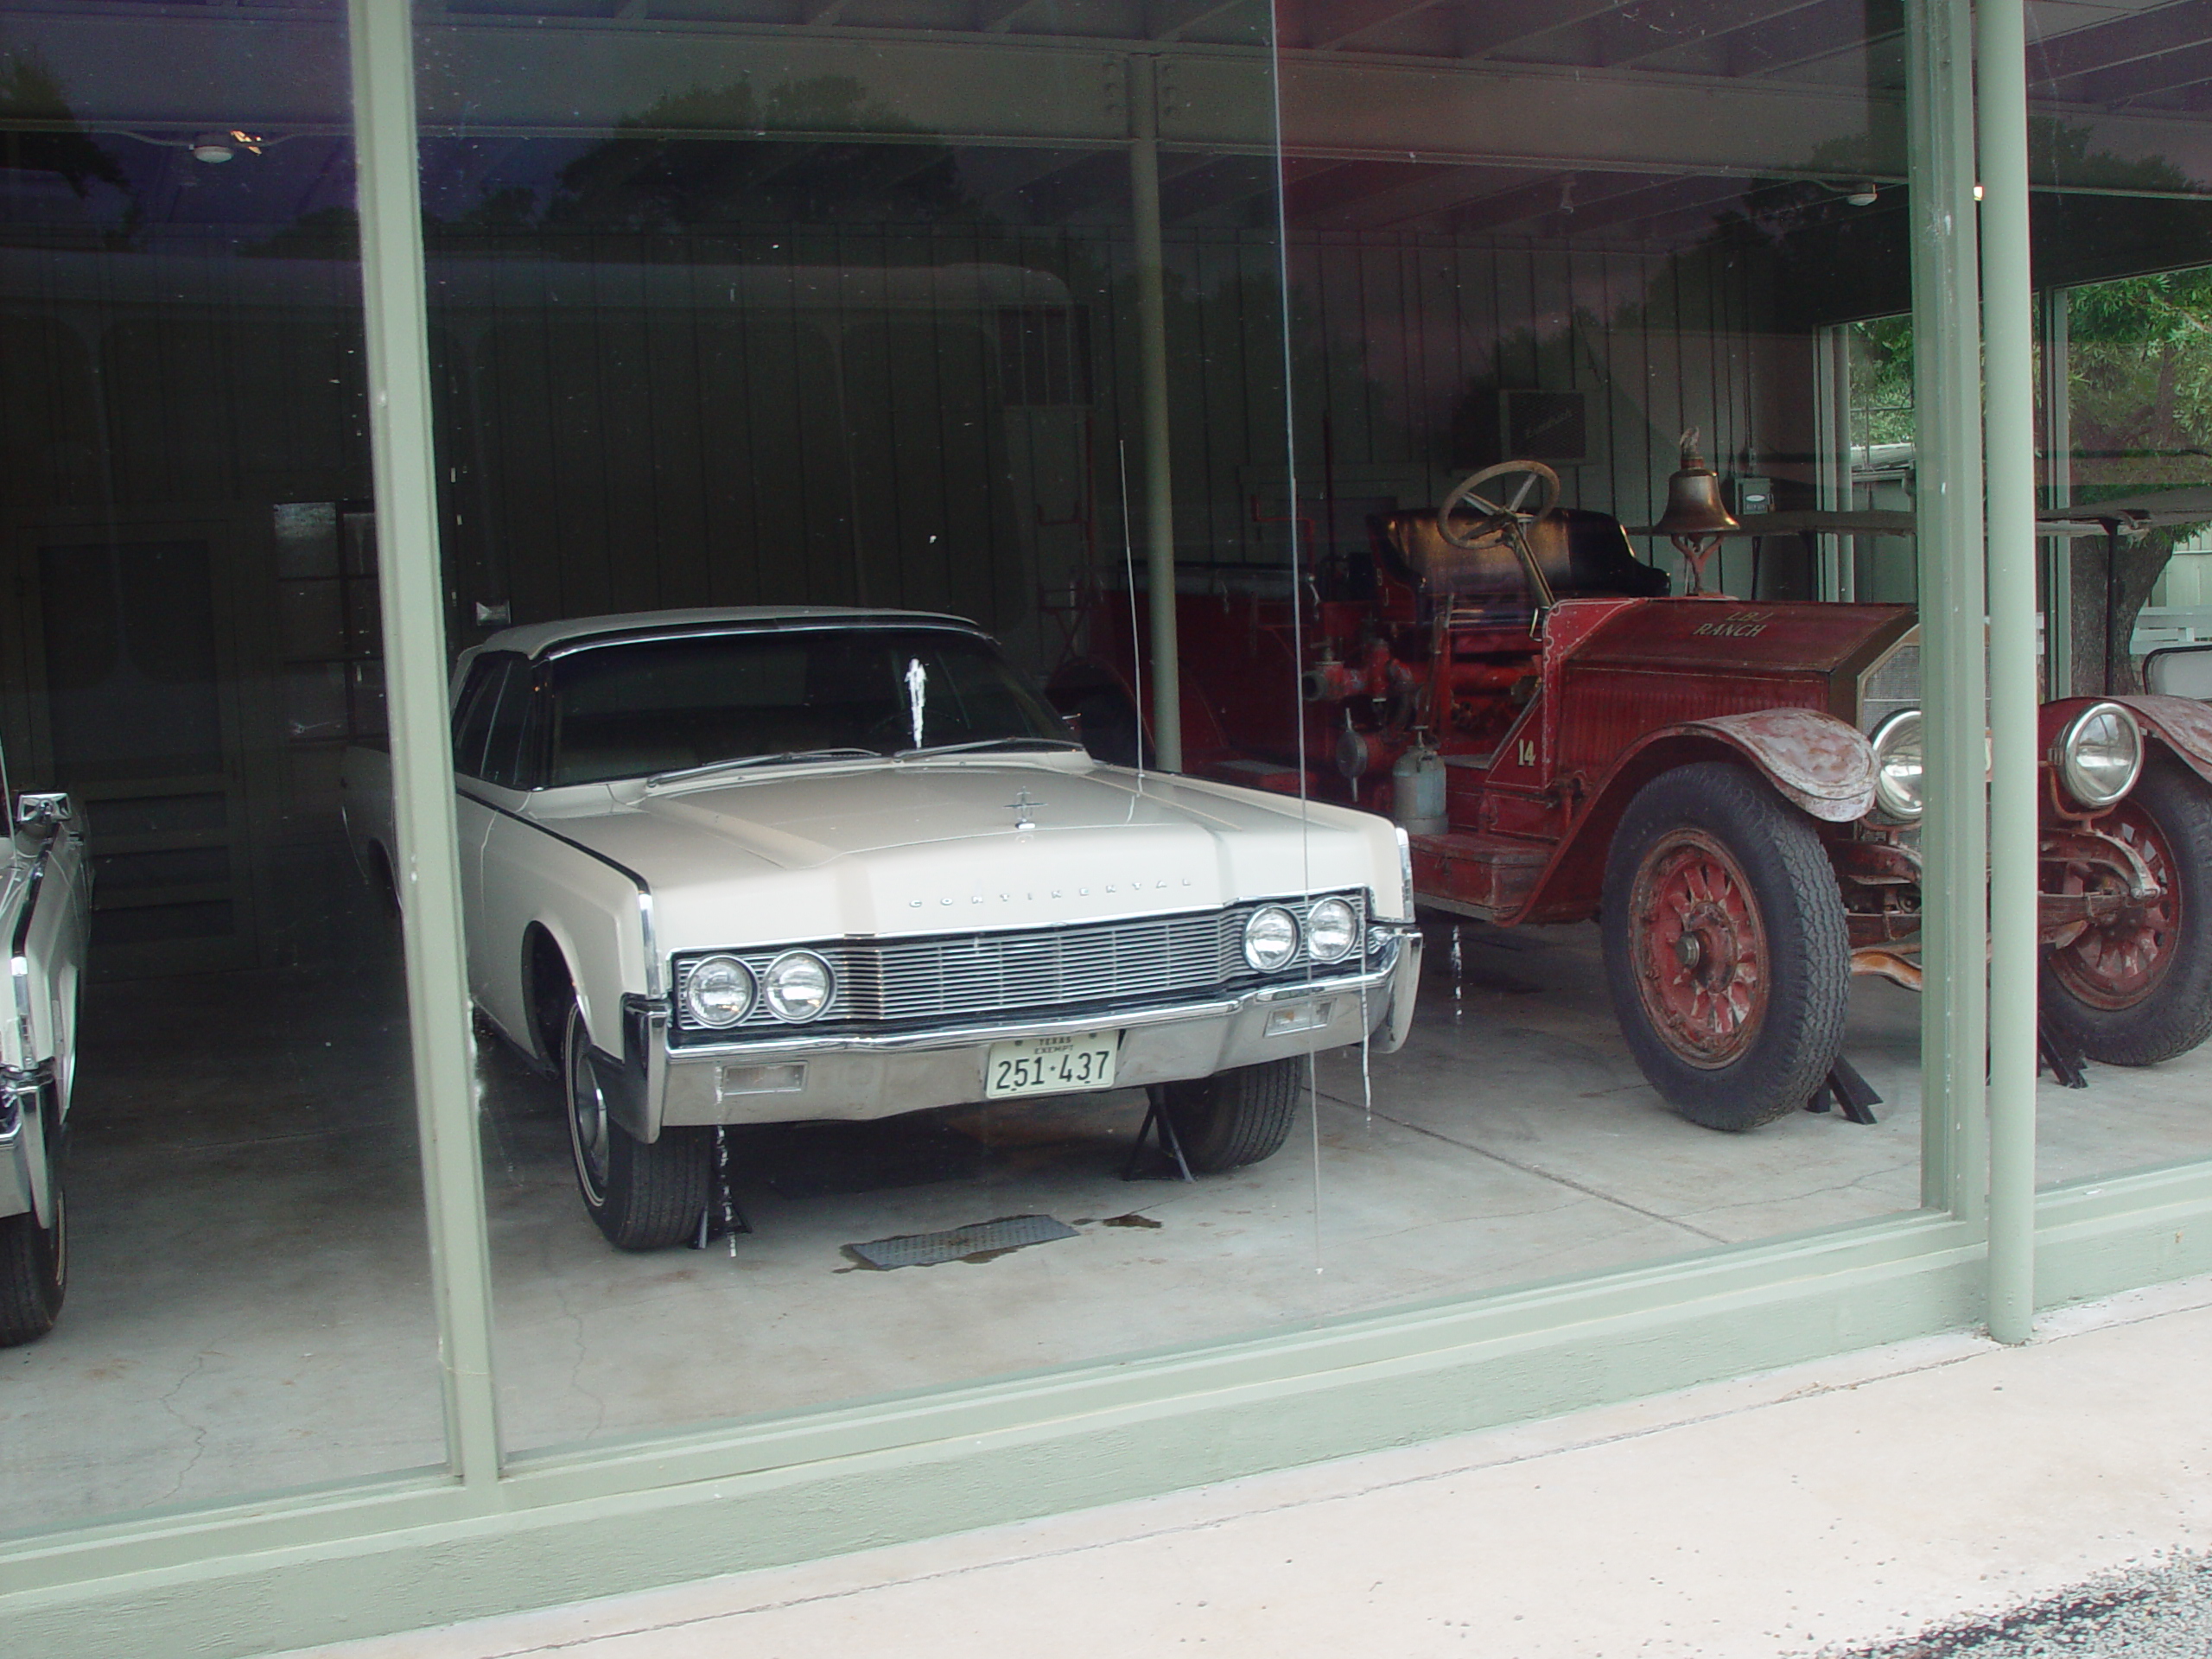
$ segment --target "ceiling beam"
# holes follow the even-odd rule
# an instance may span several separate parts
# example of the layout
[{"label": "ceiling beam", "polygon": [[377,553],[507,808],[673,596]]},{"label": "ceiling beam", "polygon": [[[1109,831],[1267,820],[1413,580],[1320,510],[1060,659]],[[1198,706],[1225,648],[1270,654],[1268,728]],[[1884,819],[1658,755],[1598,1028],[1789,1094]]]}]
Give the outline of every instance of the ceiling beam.
[{"label": "ceiling beam", "polygon": [[1193,32],[1240,10],[1249,10],[1263,19],[1267,14],[1263,0],[1147,0],[1144,6],[1144,26],[1147,39],[1167,43],[1184,39]]},{"label": "ceiling beam", "polygon": [[1462,5],[1459,33],[1459,56],[1469,59],[1481,59],[1500,54],[1525,41],[1600,16],[1617,9],[1620,0],[1484,0],[1485,3]]},{"label": "ceiling beam", "polygon": [[1903,9],[1897,0],[1879,0],[1873,5],[1864,0],[1820,0],[1817,4],[1794,16],[1786,29],[1770,30],[1756,27],[1735,32],[1727,37],[1726,71],[1732,76],[1776,75],[1855,51],[1874,49],[1903,40]]},{"label": "ceiling beam", "polygon": [[1332,4],[1313,3],[1306,7],[1306,44],[1310,49],[1333,50],[1366,33],[1387,27],[1433,9],[1440,0],[1332,0]]},{"label": "ceiling beam", "polygon": [[2204,41],[2209,24],[2201,0],[2174,0],[2168,3],[2050,37],[2030,40],[2029,72],[2032,84],[2050,85],[2139,62]]},{"label": "ceiling beam", "polygon": [[2074,79],[2056,89],[2068,101],[2113,108],[2139,99],[2169,94],[2212,78],[2212,41],[2201,38],[2186,47]]},{"label": "ceiling beam", "polygon": [[1771,26],[1812,7],[1818,0],[1770,0],[1752,10],[1741,0],[1641,0],[1592,21],[1584,32],[1590,39],[1591,54],[1580,61],[1594,68],[1625,67],[1693,46],[1712,43],[1745,29]]},{"label": "ceiling beam", "polygon": [[1026,14],[1043,3],[1046,0],[976,0],[972,11],[972,26],[978,33],[1003,33]]}]

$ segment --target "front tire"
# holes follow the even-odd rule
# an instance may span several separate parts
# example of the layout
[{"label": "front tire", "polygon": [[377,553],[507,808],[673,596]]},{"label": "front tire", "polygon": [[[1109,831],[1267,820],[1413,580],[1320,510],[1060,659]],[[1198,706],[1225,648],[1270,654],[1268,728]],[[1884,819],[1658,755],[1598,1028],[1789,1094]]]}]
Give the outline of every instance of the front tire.
[{"label": "front tire", "polygon": [[1216,1173],[1261,1161],[1281,1149],[1294,1120],[1305,1061],[1294,1057],[1232,1069],[1208,1077],[1165,1084],[1164,1105],[1190,1169],[1199,1173]]},{"label": "front tire", "polygon": [[66,1196],[52,1141],[58,1131],[48,1130],[47,1150],[52,1222],[41,1228],[35,1213],[27,1212],[0,1218],[0,1348],[21,1344],[46,1335],[55,1325],[66,1295],[67,1268],[67,1224]]},{"label": "front tire", "polygon": [[705,1128],[664,1127],[658,1141],[642,1142],[615,1122],[590,1054],[589,1033],[580,1007],[571,1001],[563,1030],[561,1072],[575,1167],[584,1206],[607,1240],[619,1249],[641,1251],[667,1248],[694,1236],[709,1203],[713,1160],[711,1133]]},{"label": "front tire", "polygon": [[2212,1035],[2212,787],[2176,761],[2153,764],[2101,826],[2131,842],[2160,885],[2158,899],[2133,905],[2050,952],[2042,982],[2042,1012],[2091,1059],[2117,1065],[2147,1066],[2190,1051]]},{"label": "front tire", "polygon": [[1833,870],[1811,823],[1741,766],[1705,761],[1661,774],[1632,799],[1610,848],[1603,893],[1603,946],[1609,991],[1626,1041],[1648,1080],[1685,1119],[1726,1132],[1748,1130],[1805,1105],[1840,1053],[1848,999],[1849,952],[1846,920]]}]

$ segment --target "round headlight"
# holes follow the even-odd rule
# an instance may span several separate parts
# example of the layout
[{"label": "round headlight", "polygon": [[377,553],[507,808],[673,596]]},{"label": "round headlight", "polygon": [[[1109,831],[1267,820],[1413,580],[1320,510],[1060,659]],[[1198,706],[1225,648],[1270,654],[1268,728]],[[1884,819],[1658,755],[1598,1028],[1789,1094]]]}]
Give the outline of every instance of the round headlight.
[{"label": "round headlight", "polygon": [[1880,810],[1891,819],[1906,823],[1916,822],[1924,811],[1924,775],[1922,713],[1916,708],[1894,712],[1878,727],[1872,740],[1875,768],[1875,797]]},{"label": "round headlight", "polygon": [[828,1005],[834,991],[834,980],[829,964],[817,956],[807,951],[789,951],[772,962],[762,978],[762,991],[772,1011],[781,1020],[801,1023],[818,1016]]},{"label": "round headlight", "polygon": [[687,975],[683,993],[687,1011],[696,1025],[720,1029],[738,1024],[753,1007],[756,988],[753,975],[743,963],[732,957],[716,956],[698,962]]},{"label": "round headlight", "polygon": [[1270,971],[1284,967],[1296,955],[1299,940],[1298,923],[1289,911],[1279,906],[1267,906],[1255,912],[1245,925],[1243,948],[1247,961],[1255,970]]},{"label": "round headlight", "polygon": [[1358,939],[1358,919],[1352,906],[1340,899],[1330,898],[1315,904],[1307,914],[1308,952],[1317,963],[1335,963],[1352,951]]},{"label": "round headlight", "polygon": [[2140,729],[2131,712],[2119,704],[2101,702],[2083,710],[2068,724],[2058,742],[2058,761],[2067,790],[2079,804],[2090,808],[2107,807],[2124,797],[2133,785],[2142,766],[2144,749]]}]

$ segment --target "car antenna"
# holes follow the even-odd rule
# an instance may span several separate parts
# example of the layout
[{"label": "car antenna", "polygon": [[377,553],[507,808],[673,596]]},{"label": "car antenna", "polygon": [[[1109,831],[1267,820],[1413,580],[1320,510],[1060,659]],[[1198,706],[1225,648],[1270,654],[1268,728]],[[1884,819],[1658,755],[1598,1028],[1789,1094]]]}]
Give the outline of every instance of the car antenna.
[{"label": "car antenna", "polygon": [[1122,526],[1130,617],[1133,686],[1137,705],[1135,713],[1135,769],[1141,791],[1144,768],[1144,733],[1141,644],[1139,636],[1134,568],[1134,552],[1129,515],[1125,439],[1117,439]]}]

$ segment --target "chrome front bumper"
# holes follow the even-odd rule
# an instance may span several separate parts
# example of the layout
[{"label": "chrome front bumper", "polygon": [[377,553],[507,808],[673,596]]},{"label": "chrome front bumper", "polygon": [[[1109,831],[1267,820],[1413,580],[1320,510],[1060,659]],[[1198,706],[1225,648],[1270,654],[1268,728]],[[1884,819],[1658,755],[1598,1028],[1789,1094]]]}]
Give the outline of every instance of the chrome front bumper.
[{"label": "chrome front bumper", "polygon": [[[632,1006],[632,1055],[642,1046],[645,1064],[624,1065],[628,1088],[610,1088],[610,1103],[628,1096],[626,1128],[651,1139],[662,1125],[731,1124],[807,1120],[864,1120],[984,1099],[986,1059],[993,1044],[1020,1039],[1103,1031],[1118,1033],[1115,1086],[1133,1086],[1204,1077],[1228,1069],[1344,1046],[1374,1032],[1379,1047],[1398,1046],[1409,1024],[1421,964],[1421,937],[1406,925],[1388,962],[1363,971],[1165,1006],[1084,1016],[1020,1019],[890,1033],[802,1033],[734,1044],[668,1047],[664,1019]],[[601,1058],[603,1082],[615,1084],[613,1057]]]},{"label": "chrome front bumper", "polygon": [[0,1069],[0,1217],[42,1211],[45,1199],[41,1176],[44,1161],[42,1108],[50,1084],[43,1067],[34,1074]]}]

